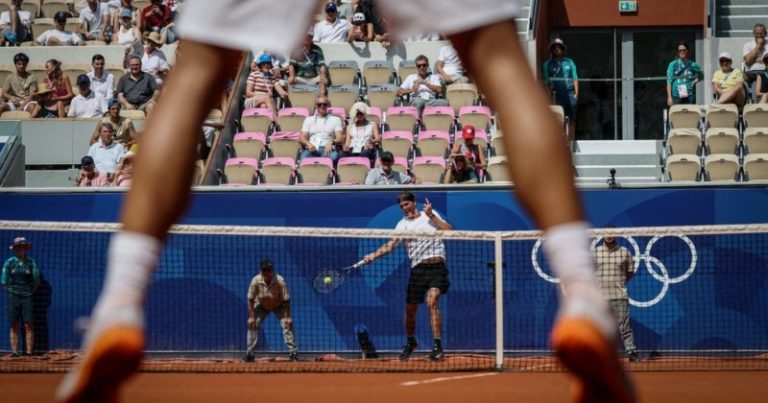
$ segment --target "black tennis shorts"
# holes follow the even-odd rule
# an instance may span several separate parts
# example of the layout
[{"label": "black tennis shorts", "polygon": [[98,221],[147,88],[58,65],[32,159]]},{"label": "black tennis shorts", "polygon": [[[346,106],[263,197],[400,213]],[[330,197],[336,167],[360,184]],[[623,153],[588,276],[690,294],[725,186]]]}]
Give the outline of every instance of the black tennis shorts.
[{"label": "black tennis shorts", "polygon": [[424,303],[426,294],[430,288],[436,288],[440,290],[441,294],[445,294],[449,291],[450,283],[448,276],[448,270],[445,263],[433,263],[429,264],[420,264],[412,268],[408,284],[406,302],[416,304]]}]

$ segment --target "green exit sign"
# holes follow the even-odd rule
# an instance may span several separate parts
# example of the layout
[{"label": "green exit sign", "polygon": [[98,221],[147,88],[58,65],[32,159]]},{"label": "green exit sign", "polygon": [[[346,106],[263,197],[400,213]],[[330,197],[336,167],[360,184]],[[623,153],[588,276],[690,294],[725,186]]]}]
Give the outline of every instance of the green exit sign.
[{"label": "green exit sign", "polygon": [[636,13],[638,10],[637,5],[637,1],[635,0],[620,0],[619,3],[619,9],[620,13]]}]

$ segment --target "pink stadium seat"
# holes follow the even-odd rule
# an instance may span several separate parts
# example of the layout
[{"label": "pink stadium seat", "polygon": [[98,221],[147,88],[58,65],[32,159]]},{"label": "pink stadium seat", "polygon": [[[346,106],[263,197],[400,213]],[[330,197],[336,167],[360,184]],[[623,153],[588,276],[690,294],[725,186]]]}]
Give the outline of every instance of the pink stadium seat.
[{"label": "pink stadium seat", "polygon": [[488,145],[488,136],[485,130],[477,130],[476,129],[475,134],[474,144],[478,145],[482,145],[485,149]]},{"label": "pink stadium seat", "polygon": [[337,116],[343,120],[347,120],[347,112],[344,108],[340,107],[328,107],[328,112],[333,115]]},{"label": "pink stadium seat", "polygon": [[282,184],[286,185],[290,184],[294,176],[294,171],[295,161],[293,158],[285,157],[274,157],[272,158],[265,158],[262,162],[261,176],[262,174],[265,183],[269,183]]},{"label": "pink stadium seat", "polygon": [[301,178],[301,183],[305,185],[326,185],[333,177],[333,172],[334,172],[332,159],[327,157],[307,157],[302,159],[298,171]]},{"label": "pink stadium seat", "polygon": [[391,152],[396,157],[407,158],[413,146],[414,139],[413,138],[413,134],[409,131],[388,131],[383,133],[382,134],[382,150]]},{"label": "pink stadium seat", "polygon": [[227,178],[227,182],[231,184],[239,184],[248,185],[253,184],[254,178],[258,171],[258,160],[254,158],[230,158],[225,163],[225,174]]},{"label": "pink stadium seat", "polygon": [[233,146],[235,150],[235,155],[238,157],[247,157],[259,159],[261,156],[266,144],[266,135],[261,132],[242,132],[234,135],[233,142]]},{"label": "pink stadium seat", "polygon": [[487,106],[462,106],[459,111],[459,121],[462,126],[469,125],[473,125],[476,129],[485,130],[490,122],[491,118],[491,109]]},{"label": "pink stadium seat", "polygon": [[400,107],[388,107],[386,115],[386,121],[391,131],[406,131],[411,132],[414,126],[418,121],[418,110],[416,107],[406,106]]},{"label": "pink stadium seat", "polygon": [[300,132],[296,131],[290,131],[286,132],[280,131],[282,132],[275,132],[270,136],[269,143],[269,147],[272,157],[286,157],[295,160],[296,157],[301,146],[299,142]]},{"label": "pink stadium seat", "polygon": [[433,106],[429,107],[425,107],[422,117],[423,126],[428,130],[438,130],[449,131],[454,121],[454,111],[452,107],[448,106]]},{"label": "pink stadium seat", "polygon": [[272,111],[268,108],[251,108],[243,110],[242,117],[253,116],[264,116],[269,118],[273,118],[273,116]]},{"label": "pink stadium seat", "polygon": [[244,110],[241,119],[241,123],[244,131],[249,132],[268,132],[274,119],[271,109],[265,108],[252,108]]},{"label": "pink stadium seat", "polygon": [[440,183],[446,167],[446,163],[443,157],[428,156],[426,157],[414,157],[412,170],[414,175],[419,178],[425,183]]},{"label": "pink stadium seat", "polygon": [[447,151],[450,147],[450,136],[447,131],[435,130],[427,130],[425,131],[421,131],[418,135],[418,140],[416,145],[422,156],[438,156],[445,157]]},{"label": "pink stadium seat", "polygon": [[370,168],[370,160],[365,157],[343,157],[338,160],[337,167],[337,173],[339,177],[339,184],[365,184],[365,179]]},{"label": "pink stadium seat", "polygon": [[276,120],[281,131],[300,131],[304,121],[309,115],[309,109],[302,107],[296,108],[284,108],[278,111],[278,114]]},{"label": "pink stadium seat", "polygon": [[380,108],[371,106],[369,109],[368,120],[375,122],[376,126],[381,126],[382,120],[382,112]]}]

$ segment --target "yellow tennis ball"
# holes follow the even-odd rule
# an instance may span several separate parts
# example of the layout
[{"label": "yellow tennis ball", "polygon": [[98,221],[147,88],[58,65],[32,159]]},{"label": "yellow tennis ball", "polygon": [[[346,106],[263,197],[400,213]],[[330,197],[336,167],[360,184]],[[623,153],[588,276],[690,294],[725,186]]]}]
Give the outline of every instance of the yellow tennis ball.
[{"label": "yellow tennis ball", "polygon": [[323,282],[324,280],[324,284],[328,285],[331,284],[332,280],[332,278],[328,276],[326,276],[325,278],[324,276]]}]

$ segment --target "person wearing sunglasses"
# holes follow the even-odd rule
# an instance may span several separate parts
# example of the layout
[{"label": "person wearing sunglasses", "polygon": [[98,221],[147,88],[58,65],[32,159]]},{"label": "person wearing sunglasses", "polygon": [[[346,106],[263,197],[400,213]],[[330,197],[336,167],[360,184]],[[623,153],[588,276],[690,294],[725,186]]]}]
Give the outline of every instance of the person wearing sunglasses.
[{"label": "person wearing sunglasses", "polygon": [[720,67],[713,75],[712,82],[713,89],[717,96],[717,104],[735,104],[741,109],[746,102],[746,93],[744,87],[744,77],[741,70],[733,67],[732,55],[728,52],[724,52],[720,54],[718,59]]},{"label": "person wearing sunglasses", "polygon": [[306,118],[303,123],[299,142],[304,148],[301,154],[301,158],[312,157],[330,157],[335,164],[339,157],[337,145],[342,144],[344,140],[342,120],[338,117],[329,113],[330,102],[326,97],[321,95],[316,98],[316,105],[315,114]]},{"label": "person wearing sunglasses", "polygon": [[417,72],[406,77],[397,92],[398,96],[410,96],[410,105],[416,107],[420,116],[426,106],[449,106],[448,100],[443,99],[437,99],[437,95],[443,94],[443,82],[441,78],[438,74],[433,74],[429,69],[429,61],[427,57],[423,55],[418,55],[415,60]]},{"label": "person wearing sunglasses", "polygon": [[686,42],[680,41],[677,45],[677,58],[669,63],[667,71],[667,83],[666,87],[667,95],[667,106],[679,104],[696,104],[695,84],[703,79],[703,73],[699,64],[689,58],[690,49]]}]

